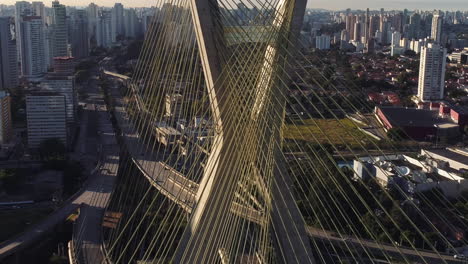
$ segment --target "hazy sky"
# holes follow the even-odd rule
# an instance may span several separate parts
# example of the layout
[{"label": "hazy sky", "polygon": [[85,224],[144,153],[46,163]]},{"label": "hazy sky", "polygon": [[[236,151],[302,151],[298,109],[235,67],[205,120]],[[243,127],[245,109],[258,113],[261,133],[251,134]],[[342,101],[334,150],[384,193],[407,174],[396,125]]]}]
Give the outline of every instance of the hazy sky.
[{"label": "hazy sky", "polygon": [[[321,8],[337,10],[342,10],[347,8],[358,9],[364,9],[368,7],[372,9],[379,9],[382,7],[388,9],[402,9],[406,8],[411,10],[415,9],[434,10],[432,9],[455,10],[468,10],[468,0],[406,0],[408,1],[400,0],[393,1],[391,0],[308,0],[308,8]],[[124,6],[131,7],[137,7],[150,6],[157,1],[154,0],[59,0],[62,4],[73,6],[87,6],[91,1],[102,6],[113,6],[115,2],[121,2]],[[14,4],[17,0],[0,0],[0,4]],[[52,0],[43,1],[47,6],[51,5]]]}]

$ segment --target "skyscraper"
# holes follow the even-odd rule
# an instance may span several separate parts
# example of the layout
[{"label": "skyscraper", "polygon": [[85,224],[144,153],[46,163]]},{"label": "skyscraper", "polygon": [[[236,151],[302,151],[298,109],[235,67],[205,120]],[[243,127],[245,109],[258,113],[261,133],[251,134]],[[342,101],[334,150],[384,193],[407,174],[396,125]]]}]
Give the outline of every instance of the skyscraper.
[{"label": "skyscraper", "polygon": [[40,16],[41,17],[43,21],[43,25],[47,24],[46,23],[46,18],[45,7],[43,3],[44,2],[32,2],[32,15],[36,16]]},{"label": "skyscraper", "polygon": [[11,18],[7,17],[0,17],[0,89],[12,88],[18,85],[17,50],[15,36],[15,32],[12,30],[14,22]]},{"label": "skyscraper", "polygon": [[47,69],[47,65],[45,59],[45,43],[43,26],[41,17],[35,16],[23,16],[21,24],[21,37],[20,42],[22,43],[21,52],[22,56],[21,65],[22,71],[22,75],[27,78],[32,79],[40,77],[45,73]]},{"label": "skyscraper", "polygon": [[420,38],[421,24],[421,16],[417,13],[415,13],[411,15],[410,20],[410,28],[409,33],[410,33],[408,37],[411,39],[418,39]]},{"label": "skyscraper", "polygon": [[53,13],[52,19],[53,29],[53,39],[52,37],[53,55],[55,57],[59,57],[68,56],[68,35],[67,26],[66,11],[66,7],[58,2],[60,1],[52,1]]},{"label": "skyscraper", "polygon": [[138,24],[137,16],[135,10],[136,9],[128,9],[123,13],[125,13],[124,20],[125,36],[128,37],[132,38],[136,38],[137,34],[137,22]]},{"label": "skyscraper", "polygon": [[434,43],[430,43],[421,49],[419,81],[418,88],[418,97],[423,101],[439,100],[443,99],[444,94],[446,62],[446,58],[447,50],[438,44]]},{"label": "skyscraper", "polygon": [[90,3],[86,10],[87,11],[88,23],[88,32],[90,39],[96,39],[97,29],[97,25],[99,13],[99,10],[97,5],[93,3]]},{"label": "skyscraper", "polygon": [[16,35],[17,43],[17,58],[20,63],[22,54],[21,52],[23,43],[21,41],[21,27],[22,17],[25,16],[30,16],[32,13],[32,7],[30,3],[25,1],[20,1],[15,3],[15,23]]},{"label": "skyscraper", "polygon": [[88,21],[87,12],[84,10],[74,10],[72,18],[72,27],[73,33],[70,37],[72,50],[72,55],[77,58],[81,58],[85,57],[89,55],[89,44],[88,25]]},{"label": "skyscraper", "polygon": [[441,16],[439,14],[435,14],[432,19],[431,37],[434,41],[436,43],[440,43],[441,39],[442,27],[443,20]]},{"label": "skyscraper", "polygon": [[111,12],[109,11],[104,11],[104,10],[100,12],[97,23],[96,41],[98,46],[104,47],[106,48],[110,47],[113,41],[112,40],[112,33]]},{"label": "skyscraper", "polygon": [[122,4],[117,2],[112,10],[111,22],[112,20],[112,40],[113,42],[117,41],[117,36],[126,34],[124,32],[124,9]]}]

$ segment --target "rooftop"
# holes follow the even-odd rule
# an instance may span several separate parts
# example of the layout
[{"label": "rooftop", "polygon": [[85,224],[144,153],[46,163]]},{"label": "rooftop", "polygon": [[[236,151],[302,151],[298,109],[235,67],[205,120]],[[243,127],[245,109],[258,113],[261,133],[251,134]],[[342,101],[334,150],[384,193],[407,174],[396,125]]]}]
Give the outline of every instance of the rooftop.
[{"label": "rooftop", "polygon": [[468,155],[464,155],[461,153],[459,153],[449,149],[437,149],[433,150],[426,150],[426,151],[442,156],[460,163],[467,164],[468,164]]},{"label": "rooftop", "polygon": [[450,119],[439,117],[438,113],[439,112],[425,109],[408,108],[398,107],[379,107],[383,114],[387,117],[389,121],[400,127],[432,127],[437,124],[440,125],[449,123],[453,123]]}]

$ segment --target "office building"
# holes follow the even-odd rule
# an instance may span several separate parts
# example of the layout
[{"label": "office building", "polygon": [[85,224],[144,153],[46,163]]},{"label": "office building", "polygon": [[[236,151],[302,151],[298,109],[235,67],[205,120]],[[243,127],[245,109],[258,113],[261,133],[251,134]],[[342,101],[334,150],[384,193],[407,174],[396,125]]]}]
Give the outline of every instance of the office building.
[{"label": "office building", "polygon": [[320,50],[325,50],[330,49],[330,36],[326,35],[316,36],[316,48]]},{"label": "office building", "polygon": [[30,3],[25,1],[19,1],[15,3],[15,25],[17,44],[17,58],[18,62],[21,62],[22,50],[21,33],[21,27],[22,17],[25,16],[31,16],[32,12],[32,7]]},{"label": "office building", "polygon": [[91,39],[93,36],[95,39],[97,32],[97,26],[99,14],[99,8],[96,4],[92,3],[90,3],[87,8],[86,11],[87,11],[88,23],[88,33]]},{"label": "office building", "polygon": [[118,36],[123,36],[125,35],[124,28],[124,9],[122,4],[117,2],[112,10],[111,17],[112,24],[111,22],[112,28],[112,32],[111,30],[112,36],[112,42],[116,42]]},{"label": "office building", "polygon": [[415,13],[411,15],[410,20],[409,34],[408,38],[411,39],[418,39],[423,36],[421,36],[421,16],[417,13]]},{"label": "office building", "polygon": [[9,142],[11,139],[13,135],[12,121],[11,114],[11,99],[8,93],[4,91],[0,91],[0,144],[4,144]]},{"label": "office building", "polygon": [[26,96],[27,127],[28,143],[29,148],[33,149],[37,149],[44,140],[55,138],[61,140],[66,146],[67,142],[67,133],[66,110],[65,96],[54,93],[37,92]]},{"label": "office building", "polygon": [[356,41],[361,41],[361,37],[363,32],[362,31],[362,23],[358,22],[356,22],[354,26],[354,33],[353,40]]},{"label": "office building", "polygon": [[439,43],[441,42],[441,38],[442,28],[443,19],[440,15],[436,14],[437,15],[434,15],[432,20],[431,37],[435,43]]},{"label": "office building", "polygon": [[45,54],[45,42],[43,26],[41,17],[33,16],[23,16],[21,24],[21,37],[20,42],[22,43],[21,52],[21,71],[23,76],[31,80],[41,77],[47,70],[47,66]]},{"label": "office building", "polygon": [[68,31],[67,26],[66,7],[58,2],[60,1],[52,1],[53,14],[52,18],[53,32],[52,44],[53,46],[53,57],[57,57],[68,56]]},{"label": "office building", "polygon": [[443,99],[444,95],[446,63],[446,56],[447,50],[438,44],[430,43],[421,49],[420,66],[419,80],[418,89],[418,96],[421,101],[426,101],[439,100]]},{"label": "office building", "polygon": [[394,46],[398,47],[400,46],[401,36],[400,32],[396,31],[392,33],[391,38],[391,45]]},{"label": "office building", "polygon": [[89,56],[89,46],[88,23],[87,12],[84,10],[77,10],[73,12],[72,23],[72,30],[73,34],[70,37],[72,52],[73,57],[78,58],[83,58]]},{"label": "office building", "polygon": [[57,74],[51,74],[47,75],[45,79],[41,83],[42,91],[54,92],[65,97],[65,101],[66,115],[67,123],[71,123],[75,122],[77,106],[77,99],[75,87],[75,81],[73,76],[69,76]]},{"label": "office building", "polygon": [[132,38],[136,38],[138,33],[137,30],[138,19],[136,14],[135,9],[128,9],[123,13],[125,13],[124,20],[125,36],[128,37]]},{"label": "office building", "polygon": [[16,41],[12,31],[11,32],[11,27],[14,22],[11,18],[7,17],[0,17],[0,89],[12,88],[18,86],[18,75],[17,58],[17,54]]},{"label": "office building", "polygon": [[45,27],[46,21],[46,16],[45,7],[43,2],[32,2],[31,9],[32,7],[32,15],[41,17],[43,24]]},{"label": "office building", "polygon": [[113,41],[112,40],[112,33],[111,12],[109,11],[101,11],[99,17],[98,16],[97,28],[97,32],[96,39],[97,45],[103,47],[107,48],[111,47]]}]

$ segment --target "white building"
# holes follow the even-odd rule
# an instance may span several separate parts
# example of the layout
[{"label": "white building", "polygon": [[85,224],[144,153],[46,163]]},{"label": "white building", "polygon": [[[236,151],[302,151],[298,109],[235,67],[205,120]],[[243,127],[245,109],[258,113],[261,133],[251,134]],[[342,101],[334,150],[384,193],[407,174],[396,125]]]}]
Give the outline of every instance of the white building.
[{"label": "white building", "polygon": [[10,141],[13,134],[12,124],[11,111],[11,99],[9,95],[9,94],[4,91],[0,91],[0,144],[4,144],[9,142]]},{"label": "white building", "polygon": [[14,23],[11,18],[7,17],[0,17],[0,89],[13,88],[18,85],[18,78],[17,55],[17,50],[15,37],[16,36],[12,35],[11,27]]},{"label": "white building", "polygon": [[447,50],[439,45],[437,44],[430,43],[421,49],[420,66],[419,80],[418,89],[418,96],[420,100],[424,101],[439,100],[443,99],[444,95],[445,80],[446,62],[446,58]]},{"label": "white building", "polygon": [[391,45],[394,46],[399,47],[400,45],[401,37],[401,33],[397,31],[396,31],[392,33],[391,40]]},{"label": "white building", "polygon": [[67,142],[67,126],[66,117],[65,98],[64,96],[51,93],[44,93],[40,94],[28,95],[26,97],[27,121],[28,141],[29,148],[38,148],[41,142],[47,139],[56,138],[62,141],[66,146]]},{"label": "white building", "polygon": [[316,48],[320,50],[326,50],[330,49],[330,36],[326,35],[316,36]]},{"label": "white building", "polygon": [[21,29],[21,63],[22,75],[27,78],[30,79],[40,78],[47,70],[47,66],[45,54],[45,43],[44,32],[41,18],[36,16],[22,16]]},{"label": "white building", "polygon": [[98,19],[97,26],[97,30],[96,37],[97,45],[103,47],[107,48],[111,47],[112,43],[113,43],[112,38],[111,12],[109,11],[101,11]]},{"label": "white building", "polygon": [[437,14],[433,16],[431,32],[431,37],[436,43],[440,43],[441,39],[442,28],[443,18],[438,14]]},{"label": "white building", "polygon": [[53,92],[57,93],[57,94],[65,96],[66,112],[67,122],[72,123],[75,121],[77,108],[77,98],[76,94],[74,77],[70,76],[48,75],[41,83],[42,91]]}]

